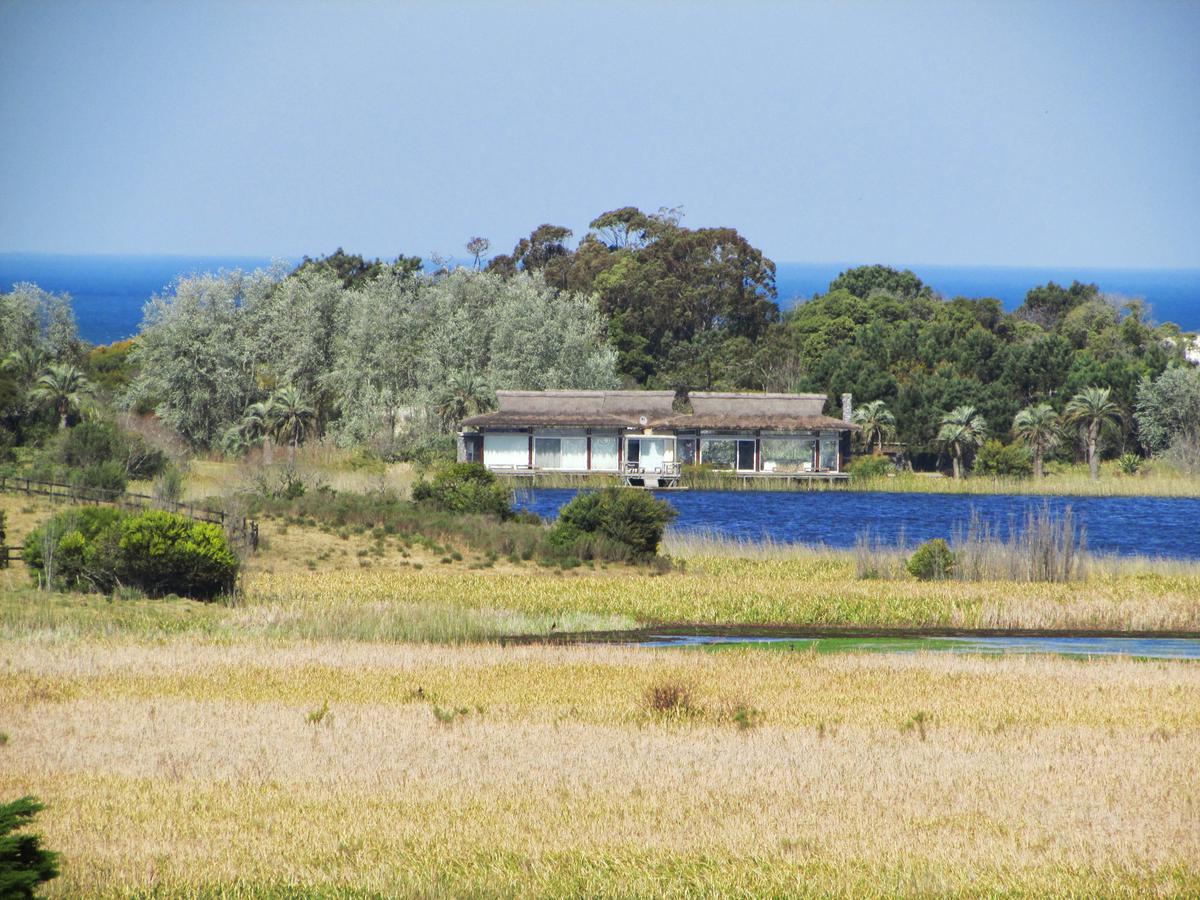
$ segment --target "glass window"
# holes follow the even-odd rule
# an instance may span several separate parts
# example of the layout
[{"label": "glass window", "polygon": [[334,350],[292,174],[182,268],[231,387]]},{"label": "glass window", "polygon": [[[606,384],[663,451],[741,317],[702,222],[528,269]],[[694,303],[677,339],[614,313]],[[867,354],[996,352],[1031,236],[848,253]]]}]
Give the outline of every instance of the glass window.
[{"label": "glass window", "polygon": [[695,438],[678,438],[677,443],[678,461],[684,465],[691,465],[696,463],[697,442]]},{"label": "glass window", "polygon": [[587,469],[587,437],[565,437],[560,439],[561,455],[561,469],[583,471]]},{"label": "glass window", "polygon": [[616,471],[618,467],[618,438],[614,436],[592,436],[592,443],[591,466],[593,470],[604,471]]},{"label": "glass window", "polygon": [[820,468],[823,470],[836,471],[838,466],[838,437],[822,435],[820,442]]},{"label": "glass window", "polygon": [[552,438],[536,437],[534,445],[534,462],[536,467],[542,469],[557,469],[562,468],[562,442],[560,438]]},{"label": "glass window", "polygon": [[483,456],[485,465],[490,468],[528,467],[528,434],[499,434],[485,433],[483,440]]},{"label": "glass window", "polygon": [[737,441],[733,439],[719,438],[702,438],[701,443],[701,463],[710,466],[715,469],[734,469],[736,460],[736,449]]},{"label": "glass window", "polygon": [[814,438],[777,437],[761,439],[761,463],[763,472],[794,473],[812,472],[816,457],[816,442]]},{"label": "glass window", "polygon": [[657,469],[661,469],[664,463],[666,451],[666,441],[662,438],[631,438],[628,443],[629,449],[629,461],[637,463],[642,470],[652,472]]}]

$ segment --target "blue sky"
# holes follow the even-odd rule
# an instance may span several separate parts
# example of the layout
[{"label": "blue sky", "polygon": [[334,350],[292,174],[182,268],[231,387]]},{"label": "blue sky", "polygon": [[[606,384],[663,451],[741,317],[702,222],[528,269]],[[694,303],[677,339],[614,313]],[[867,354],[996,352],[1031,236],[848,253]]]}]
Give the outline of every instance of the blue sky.
[{"label": "blue sky", "polygon": [[54,2],[0,2],[0,251],[286,255],[326,253],[339,245],[372,255],[458,255],[469,236],[482,233],[501,252],[542,221],[568,225],[580,235],[593,215],[622,205],[683,205],[686,225],[733,225],[775,260],[1158,267],[1200,267],[1200,2],[874,3],[388,3]]}]

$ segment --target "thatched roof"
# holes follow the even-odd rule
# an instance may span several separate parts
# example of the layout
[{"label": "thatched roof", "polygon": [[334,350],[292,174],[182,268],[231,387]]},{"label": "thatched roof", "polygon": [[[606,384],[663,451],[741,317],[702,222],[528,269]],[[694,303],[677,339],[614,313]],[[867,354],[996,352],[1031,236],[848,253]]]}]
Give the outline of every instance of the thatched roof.
[{"label": "thatched roof", "polygon": [[674,393],[670,391],[556,391],[497,391],[499,410],[465,419],[464,427],[487,429],[520,428],[669,428],[679,430],[768,430],[772,431],[823,430],[859,430],[858,426],[822,414],[825,394],[768,394],[697,392],[690,394],[693,413],[680,413],[673,410]]}]

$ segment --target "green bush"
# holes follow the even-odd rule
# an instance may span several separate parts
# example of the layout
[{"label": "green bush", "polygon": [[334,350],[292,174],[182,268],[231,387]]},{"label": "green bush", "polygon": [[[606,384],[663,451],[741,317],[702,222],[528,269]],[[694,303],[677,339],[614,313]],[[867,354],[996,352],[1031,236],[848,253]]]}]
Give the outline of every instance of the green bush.
[{"label": "green bush", "polygon": [[451,463],[440,467],[431,482],[422,479],[415,484],[412,492],[414,501],[428,504],[446,512],[491,514],[503,519],[512,519],[511,489],[500,483],[494,474],[480,463]]},{"label": "green bush", "polygon": [[62,434],[57,449],[56,457],[58,462],[73,469],[83,469],[107,463],[118,465],[124,477],[136,479],[151,478],[159,474],[167,464],[167,458],[162,451],[152,447],[139,435],[123,431],[114,423],[83,421]]},{"label": "green bush", "polygon": [[127,484],[126,472],[123,465],[115,459],[86,466],[85,468],[73,470],[70,474],[69,481],[73,486],[99,491],[108,494],[125,492]]},{"label": "green bush", "polygon": [[884,456],[871,455],[854,458],[846,470],[853,479],[869,479],[885,477],[895,472],[895,468],[890,459]]},{"label": "green bush", "polygon": [[119,585],[135,587],[154,597],[172,593],[208,600],[233,588],[239,565],[220,525],[193,521],[181,515],[152,510],[131,516],[109,507],[87,507],[61,512],[28,537],[23,557],[31,570],[48,578],[54,586],[79,590],[113,591]]},{"label": "green bush", "polygon": [[945,539],[937,538],[921,544],[907,561],[906,566],[909,573],[920,580],[940,580],[950,577],[954,563],[954,556]]},{"label": "green bush", "polygon": [[43,848],[40,834],[16,833],[29,825],[44,806],[32,796],[26,796],[0,806],[0,898],[34,898],[37,886],[58,876],[58,854]]},{"label": "green bush", "polygon": [[636,559],[656,556],[666,526],[678,513],[665,501],[657,499],[650,492],[615,487],[579,494],[562,509],[550,535],[551,542],[561,548],[569,548],[589,539],[599,537],[628,548]]},{"label": "green bush", "polygon": [[973,468],[974,474],[998,477],[1024,477],[1032,474],[1032,459],[1029,449],[1016,444],[1006,445],[994,438],[985,442],[976,453]]}]

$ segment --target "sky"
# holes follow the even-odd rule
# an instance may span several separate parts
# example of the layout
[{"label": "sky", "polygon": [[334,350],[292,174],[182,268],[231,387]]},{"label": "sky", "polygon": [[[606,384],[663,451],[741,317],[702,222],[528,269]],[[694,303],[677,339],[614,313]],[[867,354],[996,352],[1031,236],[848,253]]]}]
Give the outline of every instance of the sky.
[{"label": "sky", "polygon": [[296,257],[344,248],[372,256],[465,256],[464,242],[481,234],[501,253],[543,221],[569,226],[579,238],[593,217],[611,208],[683,206],[685,226],[733,226],[776,261],[840,261],[974,265],[1200,267],[1200,2],[656,2],[245,2],[0,2],[0,252],[218,254]]}]

